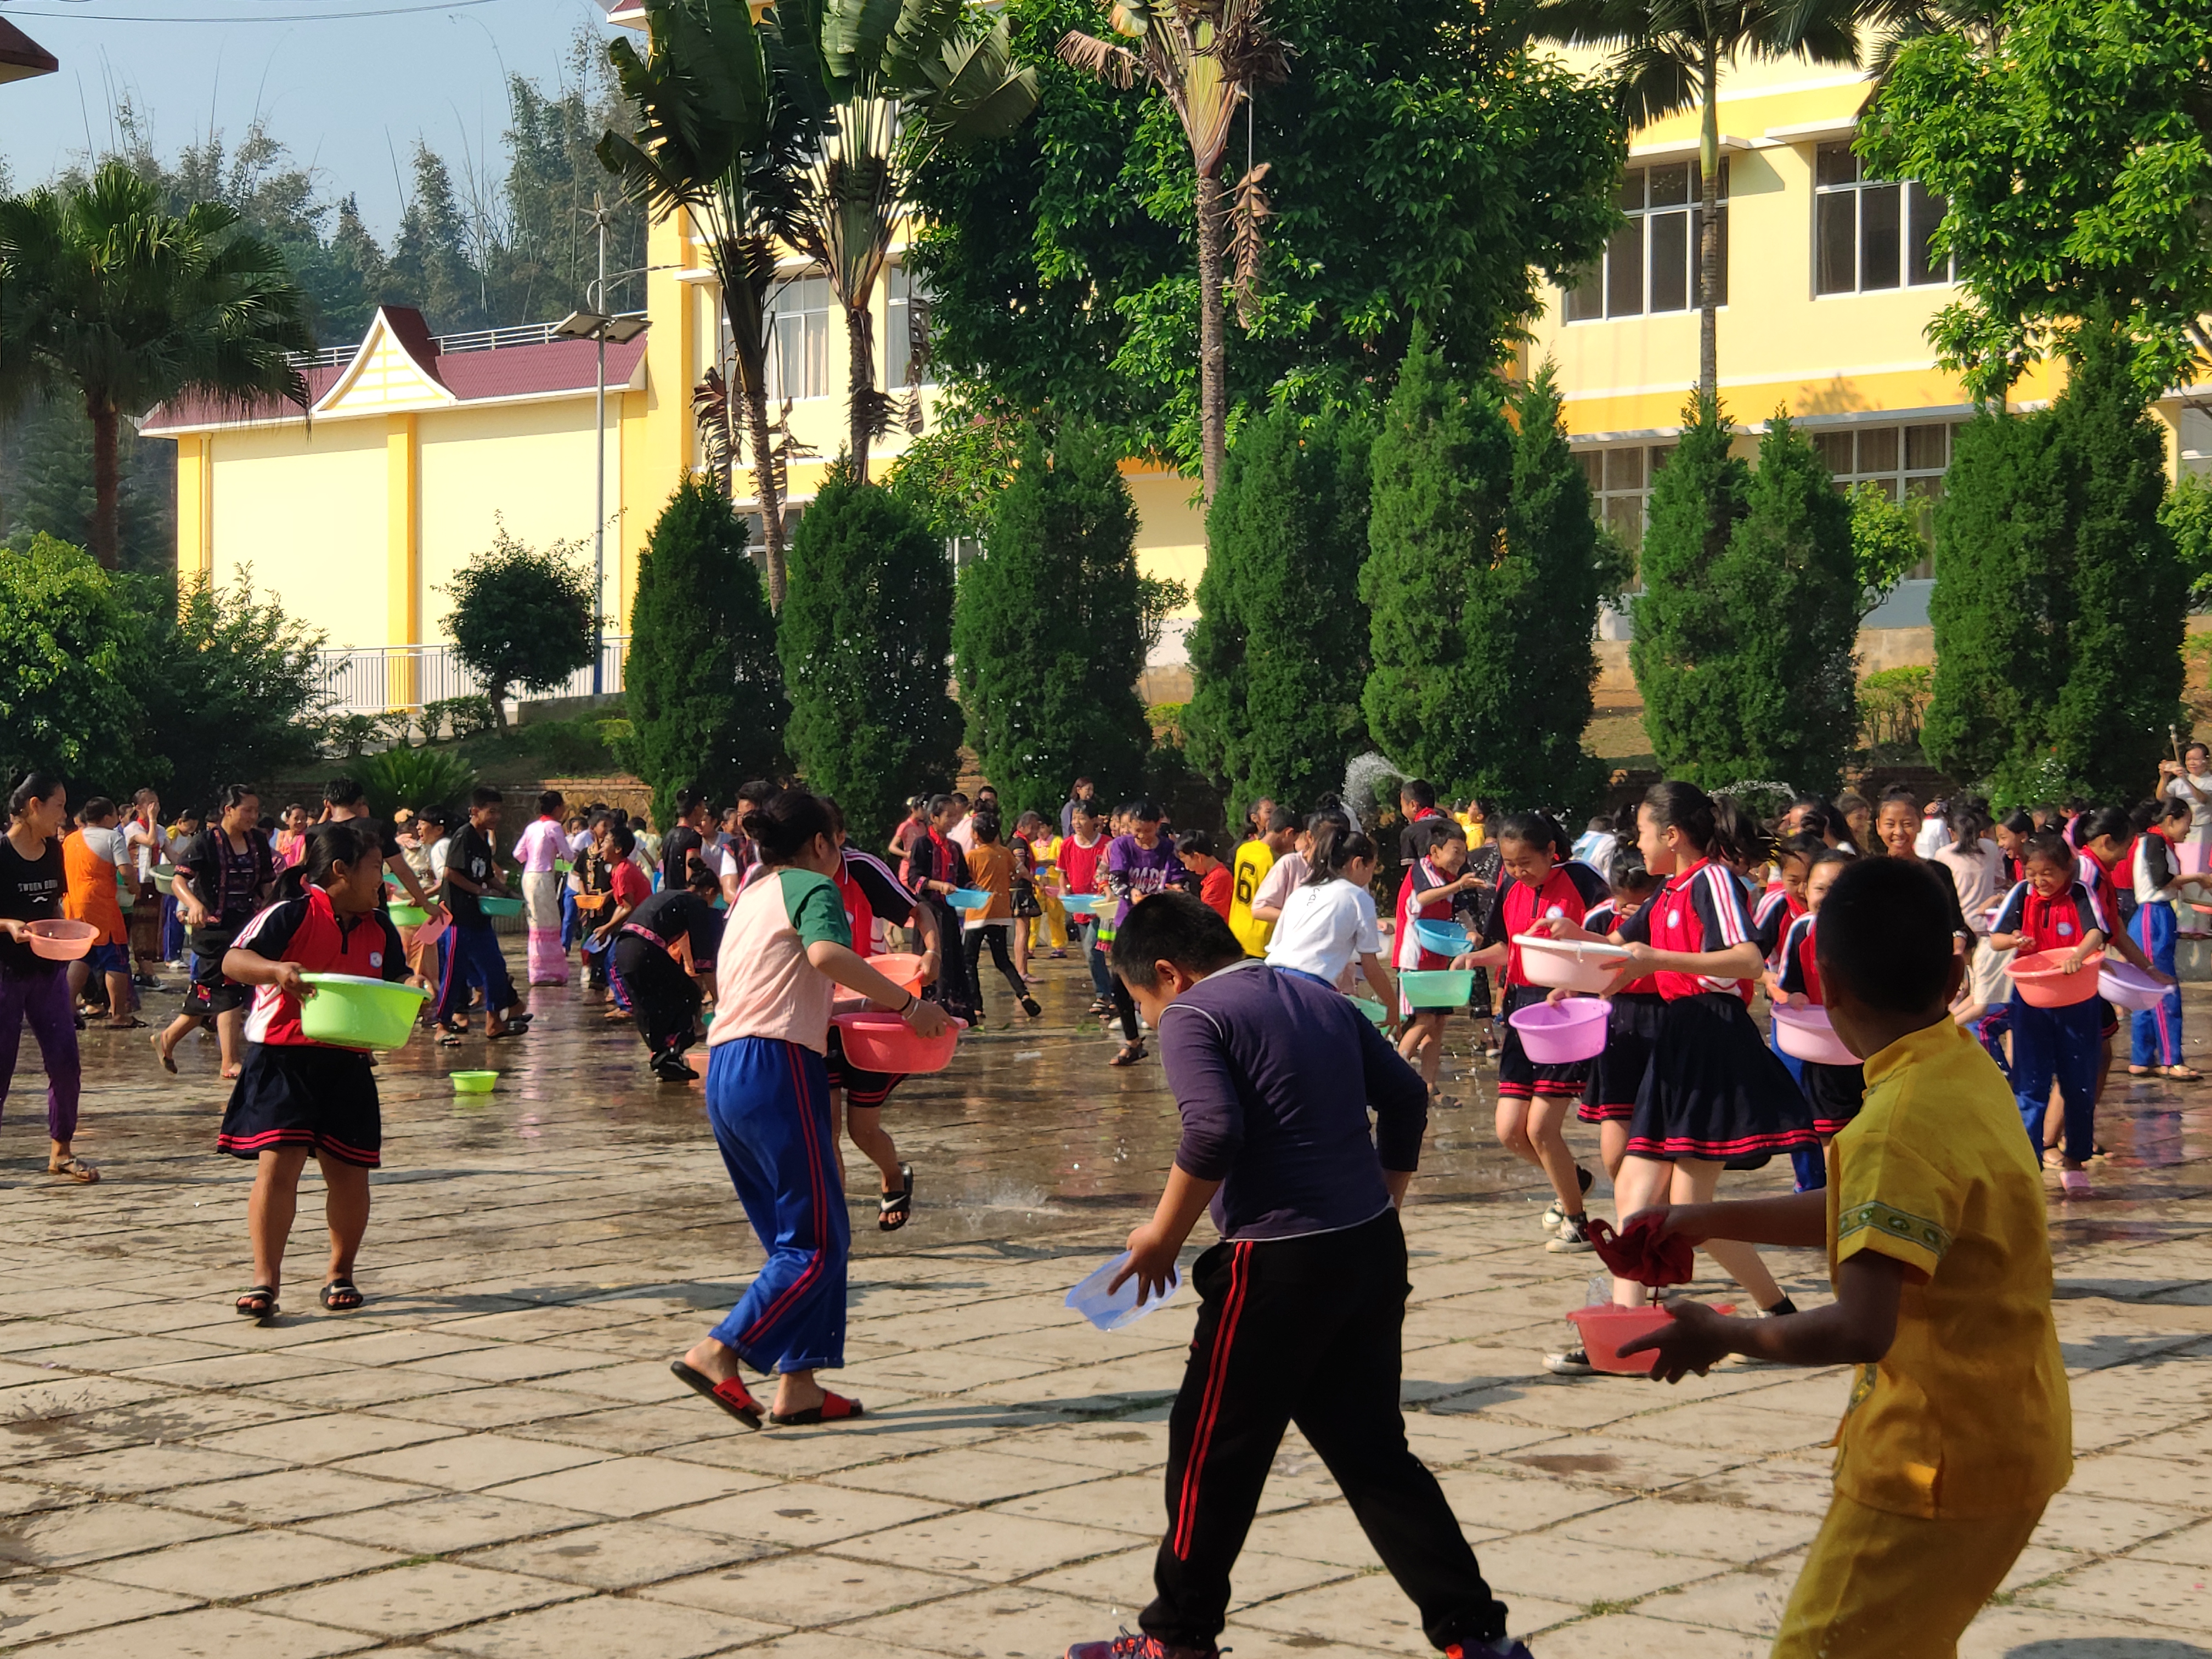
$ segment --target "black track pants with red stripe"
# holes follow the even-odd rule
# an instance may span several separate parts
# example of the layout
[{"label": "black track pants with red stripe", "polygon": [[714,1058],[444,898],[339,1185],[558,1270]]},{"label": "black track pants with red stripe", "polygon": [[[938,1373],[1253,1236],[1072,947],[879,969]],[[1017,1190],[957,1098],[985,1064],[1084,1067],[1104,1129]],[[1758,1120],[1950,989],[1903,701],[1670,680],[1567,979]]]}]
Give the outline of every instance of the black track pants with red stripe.
[{"label": "black track pants with red stripe", "polygon": [[1506,1632],[1506,1608],[1492,1595],[1435,1478],[1407,1446],[1399,1396],[1408,1258],[1395,1210],[1349,1230],[1295,1239],[1219,1243],[1199,1258],[1193,1276],[1202,1301],[1185,1377],[1172,1410],[1166,1488],[1169,1528],[1155,1563],[1156,1597],[1139,1617],[1144,1632],[1166,1643],[1206,1650],[1225,1623],[1232,1573],[1285,1427],[1294,1422],[1325,1462],[1380,1558],[1420,1613],[1424,1631],[1436,1647],[1498,1639]]}]

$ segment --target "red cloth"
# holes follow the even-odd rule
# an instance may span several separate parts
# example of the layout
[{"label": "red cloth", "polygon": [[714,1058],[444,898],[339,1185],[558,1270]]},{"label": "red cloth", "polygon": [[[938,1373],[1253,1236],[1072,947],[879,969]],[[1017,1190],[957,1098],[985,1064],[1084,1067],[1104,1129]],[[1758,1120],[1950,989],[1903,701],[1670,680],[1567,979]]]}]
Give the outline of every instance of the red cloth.
[{"label": "red cloth", "polygon": [[1200,892],[1201,900],[1227,921],[1233,898],[1231,873],[1226,866],[1218,864],[1202,880]]},{"label": "red cloth", "polygon": [[1618,1231],[1601,1218],[1591,1218],[1588,1231],[1596,1255],[1613,1274],[1650,1286],[1662,1286],[1690,1283],[1694,1273],[1694,1249],[1687,1241],[1674,1237],[1661,1237],[1656,1231],[1662,1217],[1658,1212],[1646,1212],[1632,1218],[1626,1227]]}]

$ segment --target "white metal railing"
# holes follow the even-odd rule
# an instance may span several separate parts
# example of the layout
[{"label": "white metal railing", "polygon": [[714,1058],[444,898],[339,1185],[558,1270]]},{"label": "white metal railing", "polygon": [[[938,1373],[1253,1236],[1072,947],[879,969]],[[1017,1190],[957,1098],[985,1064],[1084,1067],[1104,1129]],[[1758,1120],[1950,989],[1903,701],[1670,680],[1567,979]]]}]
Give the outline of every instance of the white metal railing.
[{"label": "white metal railing", "polygon": [[[331,714],[376,714],[422,708],[427,703],[484,694],[483,683],[460,664],[452,646],[413,645],[318,652],[319,683]],[[601,647],[601,692],[614,693],[623,690],[622,672],[629,636],[605,635]],[[532,698],[581,696],[592,694],[592,672],[588,666],[576,672],[565,684],[548,691],[529,693]]]},{"label": "white metal railing", "polygon": [[[441,356],[549,343],[556,338],[556,320],[454,333],[434,337],[434,343]],[[291,354],[288,361],[298,368],[342,366],[350,362],[359,350],[359,343],[325,348],[311,352]],[[616,314],[622,316],[644,316],[641,311]]]}]

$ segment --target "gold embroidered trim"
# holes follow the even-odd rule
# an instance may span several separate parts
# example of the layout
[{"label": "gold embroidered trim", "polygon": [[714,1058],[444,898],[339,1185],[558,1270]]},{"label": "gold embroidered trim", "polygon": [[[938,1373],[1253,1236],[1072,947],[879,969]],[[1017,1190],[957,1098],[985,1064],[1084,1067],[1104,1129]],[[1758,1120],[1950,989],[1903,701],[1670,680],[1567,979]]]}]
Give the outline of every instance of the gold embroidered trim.
[{"label": "gold embroidered trim", "polygon": [[1840,1212],[1837,1236],[1839,1243],[1861,1230],[1872,1229],[1887,1236],[1908,1241],[1926,1249],[1940,1259],[1946,1254],[1952,1241],[1949,1233],[1938,1224],[1877,1201],[1869,1201]]}]

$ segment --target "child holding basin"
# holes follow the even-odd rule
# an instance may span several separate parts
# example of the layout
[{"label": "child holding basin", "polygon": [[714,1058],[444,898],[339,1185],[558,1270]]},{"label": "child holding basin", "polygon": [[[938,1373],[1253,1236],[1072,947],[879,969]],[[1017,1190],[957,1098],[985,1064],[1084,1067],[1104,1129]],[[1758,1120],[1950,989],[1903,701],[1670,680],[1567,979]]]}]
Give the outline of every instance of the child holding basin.
[{"label": "child holding basin", "polygon": [[[1823,991],[1816,957],[1816,929],[1824,899],[1854,857],[1845,850],[1826,849],[1813,857],[1805,884],[1806,912],[1792,922],[1779,947],[1780,968],[1774,1000],[1777,1039],[1785,1041],[1791,1016],[1818,1010],[1825,1021]],[[1825,1144],[1858,1114],[1864,1090],[1863,1069],[1856,1060],[1836,1059],[1825,1060],[1798,1055],[1799,1082],[1812,1112],[1814,1128]],[[1808,1040],[1797,1046],[1812,1047],[1820,1034],[1808,1025],[1800,1025]],[[1824,1182],[1800,1181],[1800,1190],[1811,1190]]]},{"label": "child holding basin", "polygon": [[[318,1041],[306,1030],[303,1000],[322,994],[303,975],[325,973],[394,982],[410,978],[398,929],[380,907],[382,856],[375,827],[362,819],[316,824],[305,833],[301,859],[283,874],[274,902],[247,922],[224,953],[222,974],[252,993],[245,1024],[246,1055],[224,1114],[216,1144],[220,1151],[258,1164],[248,1212],[256,1281],[234,1304],[240,1315],[264,1320],[277,1313],[283,1254],[296,1209],[299,1177],[308,1156],[316,1158],[325,1181],[331,1253],[320,1299],[325,1309],[346,1311],[363,1305],[352,1276],[370,1210],[368,1171],[380,1164],[380,1104],[368,1050]],[[401,1020],[402,1040],[414,1017],[411,1008]]]}]

